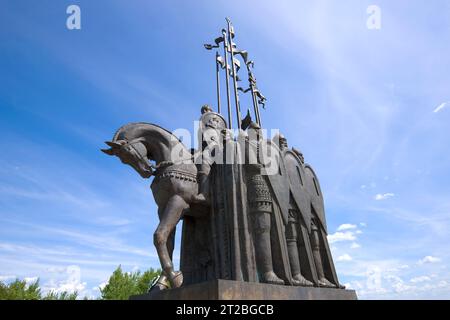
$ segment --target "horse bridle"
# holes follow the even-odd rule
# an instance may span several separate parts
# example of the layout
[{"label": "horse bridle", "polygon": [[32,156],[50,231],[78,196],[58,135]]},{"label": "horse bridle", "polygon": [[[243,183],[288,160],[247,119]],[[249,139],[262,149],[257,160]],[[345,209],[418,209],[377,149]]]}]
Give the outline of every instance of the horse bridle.
[{"label": "horse bridle", "polygon": [[[140,160],[148,165],[151,169],[156,170],[156,166],[152,165],[154,164],[149,163],[148,158],[140,153],[134,146],[134,144],[138,143],[142,143],[141,141],[137,140],[136,141],[128,142],[121,147],[125,149],[128,153],[129,152],[131,151],[136,154],[139,159]],[[126,150],[127,147],[129,149],[127,150]]]}]

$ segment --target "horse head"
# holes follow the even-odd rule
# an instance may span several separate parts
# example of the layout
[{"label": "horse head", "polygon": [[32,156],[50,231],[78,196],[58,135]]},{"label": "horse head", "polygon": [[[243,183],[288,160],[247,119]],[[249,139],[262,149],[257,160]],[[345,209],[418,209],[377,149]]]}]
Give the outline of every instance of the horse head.
[{"label": "horse head", "polygon": [[104,142],[111,148],[107,149],[100,149],[105,153],[112,156],[117,156],[121,161],[121,162],[130,166],[139,173],[141,177],[146,178],[150,178],[153,174],[153,170],[148,158],[148,154],[147,149],[145,145],[141,139],[135,139],[131,141],[124,140],[110,141]]}]

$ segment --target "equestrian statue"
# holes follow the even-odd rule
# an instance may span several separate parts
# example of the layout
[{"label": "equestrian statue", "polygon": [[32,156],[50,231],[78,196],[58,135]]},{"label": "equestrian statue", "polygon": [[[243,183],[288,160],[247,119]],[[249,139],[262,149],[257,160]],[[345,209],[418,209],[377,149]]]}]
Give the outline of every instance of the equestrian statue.
[{"label": "equestrian statue", "polygon": [[[238,49],[234,40],[235,33],[231,23],[227,18],[228,27],[213,44],[204,45],[206,49],[223,48],[223,58],[217,51],[215,62],[216,69],[217,111],[208,105],[202,106],[197,135],[197,150],[189,149],[171,132],[155,124],[142,122],[129,123],[119,128],[102,151],[108,155],[118,157],[122,163],[132,167],[143,179],[152,178],[151,189],[158,208],[159,223],[154,232],[154,242],[162,270],[160,277],[150,286],[150,293],[218,279],[283,286],[332,288],[344,289],[338,280],[327,238],[324,200],[317,175],[298,149],[288,147],[287,140],[280,132],[271,138],[266,135],[261,123],[260,106],[265,107],[266,99],[259,91],[253,71],[253,61],[249,61],[247,51]],[[173,256],[176,226],[182,220],[180,260],[180,270],[174,270]],[[254,107],[254,119],[248,110],[245,119],[241,118],[241,103],[238,91],[250,92],[249,100]],[[222,72],[226,73],[227,119],[222,114],[220,82],[219,76]],[[237,86],[240,80],[237,74],[241,64],[245,65],[248,73],[249,89],[244,89]],[[234,89],[235,114],[237,127],[233,128],[230,87]]]}]

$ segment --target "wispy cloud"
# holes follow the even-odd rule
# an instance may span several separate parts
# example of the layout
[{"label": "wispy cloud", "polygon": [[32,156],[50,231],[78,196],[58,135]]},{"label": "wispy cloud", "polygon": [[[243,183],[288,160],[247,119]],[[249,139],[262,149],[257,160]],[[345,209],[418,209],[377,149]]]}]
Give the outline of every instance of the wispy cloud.
[{"label": "wispy cloud", "polygon": [[418,263],[421,264],[436,263],[441,261],[441,259],[437,257],[431,256],[425,256],[425,257],[419,260]]},{"label": "wispy cloud", "polygon": [[340,225],[337,229],[337,231],[341,231],[345,230],[356,229],[357,227],[357,225],[351,224],[344,224]]},{"label": "wispy cloud", "polygon": [[335,233],[329,234],[327,238],[330,244],[334,244],[340,242],[346,242],[353,241],[351,248],[355,248],[361,246],[355,242],[357,240],[358,236],[362,234],[363,233],[360,229],[359,231],[357,224],[345,223],[347,224],[342,224],[338,226]]},{"label": "wispy cloud", "polygon": [[352,249],[356,249],[361,248],[361,245],[355,242],[353,242],[350,247]]},{"label": "wispy cloud", "polygon": [[349,232],[337,232],[333,234],[328,235],[328,239],[329,243],[334,243],[344,241],[352,241],[356,240],[356,237],[353,232],[347,231]]},{"label": "wispy cloud", "polygon": [[383,194],[376,194],[374,197],[374,199],[378,201],[382,200],[386,200],[387,199],[395,196],[395,194],[393,193],[385,193]]},{"label": "wispy cloud", "polygon": [[415,277],[411,279],[410,278],[410,282],[415,283],[420,283],[428,281],[431,281],[431,278],[428,276],[417,276],[419,277]]},{"label": "wispy cloud", "polygon": [[343,262],[352,261],[352,257],[348,254],[346,254],[338,256],[337,261],[339,262]]},{"label": "wispy cloud", "polygon": [[436,108],[435,108],[433,112],[436,113],[440,112],[441,111],[445,108],[450,104],[450,102],[445,102],[441,104]]}]

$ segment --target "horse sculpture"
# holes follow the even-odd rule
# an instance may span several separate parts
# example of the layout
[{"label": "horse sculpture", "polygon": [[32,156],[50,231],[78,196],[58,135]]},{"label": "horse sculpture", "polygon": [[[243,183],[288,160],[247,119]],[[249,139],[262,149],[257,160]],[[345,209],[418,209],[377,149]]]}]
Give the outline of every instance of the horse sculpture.
[{"label": "horse sculpture", "polygon": [[[167,280],[173,289],[179,287],[183,284],[183,276],[181,271],[175,271],[172,260],[174,245],[175,229],[183,214],[189,211],[194,198],[198,193],[197,168],[192,159],[192,154],[177,137],[167,130],[153,124],[142,123],[132,123],[122,126],[115,134],[112,141],[105,142],[111,148],[102,150],[105,154],[117,156],[125,164],[129,165],[134,169],[144,178],[155,177],[151,185],[153,195],[158,208],[159,224],[154,234],[154,244],[157,250],[163,272],[158,282],[161,289],[168,288]],[[151,160],[156,164],[151,164]]]}]

